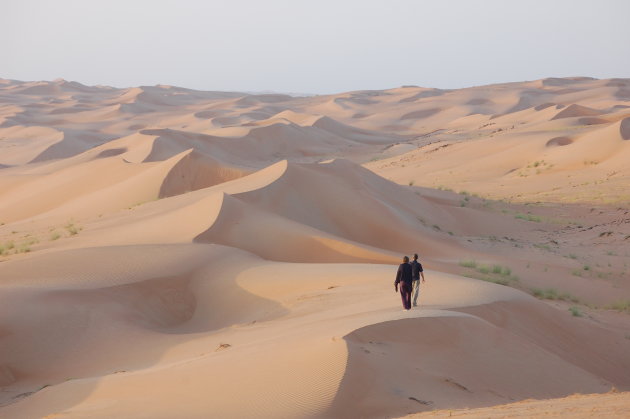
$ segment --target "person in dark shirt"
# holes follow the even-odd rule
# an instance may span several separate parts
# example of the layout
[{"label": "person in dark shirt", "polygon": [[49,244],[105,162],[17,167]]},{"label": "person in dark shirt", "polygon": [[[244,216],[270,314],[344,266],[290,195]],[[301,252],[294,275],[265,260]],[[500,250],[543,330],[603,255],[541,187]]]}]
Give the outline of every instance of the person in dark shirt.
[{"label": "person in dark shirt", "polygon": [[409,258],[406,256],[404,256],[403,263],[399,265],[396,277],[395,283],[394,283],[396,292],[397,292],[400,284],[400,292],[402,300],[404,310],[410,310],[411,306],[412,278],[412,268],[409,262]]},{"label": "person in dark shirt", "polygon": [[414,253],[413,259],[410,264],[412,269],[412,277],[413,281],[412,285],[413,301],[413,307],[417,306],[417,301],[419,293],[420,287],[420,275],[422,278],[422,283],[424,283],[425,279],[422,264],[417,261],[418,255]]}]

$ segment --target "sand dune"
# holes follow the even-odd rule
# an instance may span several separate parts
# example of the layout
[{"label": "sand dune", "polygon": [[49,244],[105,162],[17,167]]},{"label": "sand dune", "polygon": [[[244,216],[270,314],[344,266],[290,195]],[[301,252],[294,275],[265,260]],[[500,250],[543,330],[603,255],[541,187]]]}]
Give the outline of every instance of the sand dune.
[{"label": "sand dune", "polygon": [[[471,416],[565,414],[617,402],[609,391],[630,389],[627,259],[630,230],[628,203],[630,107],[627,103],[628,79],[550,78],[452,90],[409,87],[318,96],[199,91],[164,85],[127,88],[93,87],[63,80],[28,82],[0,80],[0,302],[0,418],[144,417],[385,418],[410,414]],[[417,252],[427,271],[418,307],[405,312],[392,286],[399,258]],[[624,403],[600,412],[618,414]]]},{"label": "sand dune", "polygon": [[629,140],[630,138],[630,118],[624,118],[620,123],[620,133],[623,140]]},{"label": "sand dune", "polygon": [[[533,336],[512,335],[512,325],[491,326],[483,317],[460,314],[468,304],[499,304],[511,318],[522,319],[518,306],[530,316],[537,312],[547,321],[558,316],[556,311],[509,288],[441,275],[425,293],[426,309],[409,316],[394,309],[398,303],[387,293],[392,283],[383,282],[382,275],[391,272],[391,266],[377,265],[369,272],[361,265],[331,265],[273,264],[235,253],[242,263],[225,272],[235,258],[227,257],[233,250],[222,250],[208,261],[209,248],[198,250],[158,246],[130,253],[124,249],[128,261],[142,267],[139,256],[165,250],[173,262],[183,255],[212,269],[199,268],[186,287],[195,297],[195,311],[179,314],[186,306],[186,294],[174,293],[186,280],[135,282],[133,287],[122,285],[102,291],[80,291],[82,304],[91,305],[100,300],[99,316],[127,326],[101,328],[101,337],[92,335],[75,356],[92,360],[84,368],[76,357],[68,367],[57,357],[58,371],[50,370],[51,363],[29,363],[32,372],[47,381],[71,372],[75,379],[56,384],[3,409],[16,417],[55,412],[78,415],[87,412],[96,417],[131,414],[136,401],[169,394],[167,405],[147,404],[145,413],[162,417],[165,407],[194,416],[205,410],[235,418],[255,411],[264,416],[294,417],[327,416],[353,416],[378,417],[403,413],[418,403],[409,396],[430,403],[431,407],[474,405],[491,405],[508,397],[519,398],[552,394],[566,395],[576,391],[607,391],[610,384],[583,370],[584,364],[571,363],[544,349],[557,344],[539,331]],[[55,289],[30,288],[39,298],[44,309],[74,296],[65,290],[85,283],[92,290],[104,284],[93,274],[85,281],[67,283],[73,272],[58,274],[67,285],[58,284]],[[114,347],[102,352],[84,346],[89,342],[102,348],[113,333],[123,334],[129,340],[123,360]],[[191,341],[185,336],[215,326],[227,317],[241,326]],[[198,387],[212,389],[212,395],[232,395],[238,382],[239,393],[250,402],[236,406],[224,397],[197,398]],[[395,361],[411,351],[420,351],[411,373],[404,373]],[[627,358],[600,348],[599,355],[623,372]],[[54,324],[68,324],[57,316],[77,316],[78,306],[58,305]],[[96,389],[94,378],[79,379],[82,374],[94,374],[95,365],[110,371]],[[170,349],[155,366],[145,366],[150,354]],[[65,393],[90,396],[69,404],[58,395]],[[248,383],[228,379],[238,371],[247,372]],[[75,346],[69,335],[57,335],[59,344]],[[598,342],[611,342],[612,333],[600,330]],[[152,267],[163,278],[176,273],[157,266]],[[169,291],[176,300],[147,297]],[[540,373],[549,377],[546,387],[539,387]],[[561,328],[576,321],[565,313]],[[237,367],[225,363],[232,358],[242,359]],[[149,271],[142,269],[135,278],[150,277]],[[219,305],[206,300],[213,295],[222,299]],[[179,383],[181,391],[172,393],[171,382]],[[241,317],[233,317],[239,307],[246,308]],[[103,405],[104,400],[116,398],[117,404]],[[255,298],[275,301],[275,306],[269,302],[255,303]],[[406,389],[401,396],[394,390],[402,385]],[[352,314],[349,321],[340,322],[336,319]],[[270,379],[278,384],[265,391]],[[108,300],[118,301],[114,307],[103,303]],[[515,330],[527,333],[529,324]],[[294,280],[297,272],[303,272],[301,281]],[[523,368],[529,369],[530,378],[522,375]],[[516,370],[522,380],[511,380]],[[247,320],[247,313],[262,316]],[[31,268],[44,262],[34,259]],[[312,324],[306,331],[299,325]],[[64,256],[76,261],[76,254]],[[96,248],[90,254],[101,255]],[[250,296],[238,296],[245,290]],[[223,272],[220,279],[213,272]]]},{"label": "sand dune", "polygon": [[431,417],[435,418],[452,417],[496,419],[510,417],[538,417],[561,418],[569,416],[573,418],[612,417],[623,417],[629,409],[629,394],[612,392],[605,395],[574,395],[566,398],[543,400],[530,400],[488,408],[447,410],[443,410],[405,416],[405,418],[418,418]]},{"label": "sand dune", "polygon": [[590,116],[599,115],[602,113],[598,110],[575,104],[571,104],[571,105],[560,111],[552,120],[557,119],[575,117]]}]

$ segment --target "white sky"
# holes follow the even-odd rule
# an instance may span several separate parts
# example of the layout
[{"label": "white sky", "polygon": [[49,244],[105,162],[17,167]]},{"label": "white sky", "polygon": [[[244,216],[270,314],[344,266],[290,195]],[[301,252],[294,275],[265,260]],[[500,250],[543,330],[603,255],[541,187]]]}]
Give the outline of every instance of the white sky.
[{"label": "white sky", "polygon": [[529,80],[553,76],[630,77],[630,0],[335,0],[97,0],[0,0],[0,77],[21,80],[51,80],[59,77],[87,84],[103,84],[121,87],[141,85],[166,84],[205,90],[262,91],[328,93],[362,89],[381,89],[413,84],[428,87],[454,88],[500,82]]}]

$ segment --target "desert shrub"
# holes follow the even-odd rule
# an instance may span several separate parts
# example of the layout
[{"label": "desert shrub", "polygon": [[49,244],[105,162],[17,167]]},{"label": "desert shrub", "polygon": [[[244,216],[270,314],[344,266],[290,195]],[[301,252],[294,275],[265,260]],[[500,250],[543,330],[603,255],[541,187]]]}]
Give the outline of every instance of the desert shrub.
[{"label": "desert shrub", "polygon": [[579,299],[569,293],[559,293],[559,291],[553,288],[548,288],[544,289],[538,288],[533,288],[529,291],[531,291],[532,295],[540,299],[556,300],[567,301],[578,303]]},{"label": "desert shrub", "polygon": [[485,274],[487,274],[491,272],[491,268],[488,266],[484,265],[480,265],[477,269],[480,273]]},{"label": "desert shrub", "polygon": [[474,268],[476,268],[478,265],[476,261],[474,260],[463,260],[459,262],[459,265],[463,267]]},{"label": "desert shrub", "polygon": [[572,306],[568,308],[570,309],[569,310],[574,317],[581,317],[584,315],[578,306]]},{"label": "desert shrub", "polygon": [[517,213],[515,216],[516,219],[522,219],[528,221],[536,222],[540,222],[542,221],[541,217],[530,214],[527,214]]}]

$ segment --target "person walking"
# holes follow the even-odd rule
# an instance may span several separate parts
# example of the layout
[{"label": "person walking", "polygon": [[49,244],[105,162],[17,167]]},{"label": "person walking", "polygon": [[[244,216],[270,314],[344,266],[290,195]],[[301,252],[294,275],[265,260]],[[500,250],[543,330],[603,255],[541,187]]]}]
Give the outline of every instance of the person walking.
[{"label": "person walking", "polygon": [[418,254],[413,254],[413,260],[410,264],[412,271],[412,277],[413,307],[417,306],[417,300],[419,295],[420,285],[420,275],[422,278],[422,283],[424,283],[425,279],[422,264],[418,262]]},{"label": "person walking", "polygon": [[404,256],[403,261],[399,266],[397,271],[395,283],[394,283],[396,292],[397,292],[400,284],[400,292],[403,306],[404,310],[410,310],[411,306],[412,280],[412,268],[409,262],[409,258],[406,256]]}]

